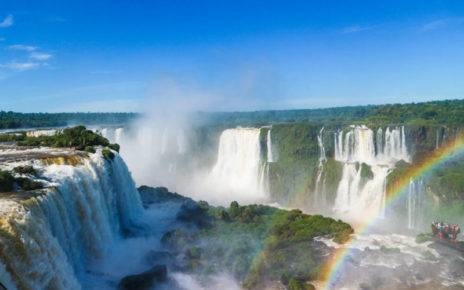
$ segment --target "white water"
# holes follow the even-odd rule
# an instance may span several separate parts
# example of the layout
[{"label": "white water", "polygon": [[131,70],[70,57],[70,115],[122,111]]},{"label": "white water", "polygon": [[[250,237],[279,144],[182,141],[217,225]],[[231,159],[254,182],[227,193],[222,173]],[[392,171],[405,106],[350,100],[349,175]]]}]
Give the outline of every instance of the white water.
[{"label": "white water", "polygon": [[55,129],[39,129],[37,130],[27,131],[26,134],[28,137],[50,136],[53,135],[58,131]]},{"label": "white water", "polygon": [[108,127],[99,130],[103,136],[107,138],[112,142],[117,143],[121,146],[120,153],[131,169],[132,173],[137,184],[141,184],[153,186],[166,186],[175,191],[185,191],[186,188],[180,184],[179,180],[182,179],[180,171],[185,163],[183,158],[187,150],[187,139],[186,134],[182,129],[159,126],[151,126],[146,124],[129,127]]},{"label": "white water", "polygon": [[109,247],[120,238],[123,232],[136,226],[143,212],[139,196],[128,170],[121,158],[117,154],[111,163],[104,159],[100,151],[88,158],[83,158],[83,165],[53,165],[41,167],[43,178],[56,188],[47,189],[46,194],[31,198],[24,204],[8,199],[1,199],[0,250],[0,276],[9,289],[80,289],[86,275],[86,268],[95,261],[104,256]]},{"label": "white water", "polygon": [[425,189],[424,184],[422,179],[417,180],[411,180],[409,184],[407,199],[408,226],[409,229],[420,229],[422,225],[422,220],[421,218],[423,214],[425,199]]},{"label": "white water", "polygon": [[267,138],[266,142],[267,146],[267,162],[274,162],[273,151],[272,142],[271,133],[271,129],[269,129],[267,133]]},{"label": "white water", "polygon": [[316,180],[314,196],[314,206],[317,211],[320,208],[325,207],[324,188],[325,182],[325,178],[322,178],[324,170],[324,165],[327,160],[326,155],[323,139],[323,135],[324,127],[322,127],[317,136],[317,140],[320,154]]},{"label": "white water", "polygon": [[[339,183],[334,208],[336,214],[350,220],[355,220],[362,219],[369,214],[376,214],[380,213],[384,210],[386,179],[389,173],[394,168],[396,161],[403,160],[409,163],[410,159],[406,145],[404,127],[387,128],[384,130],[378,128],[374,139],[374,132],[365,126],[352,126],[346,131],[340,131],[335,134],[335,159],[344,163],[342,177]],[[362,162],[369,166],[372,173],[372,178],[367,180],[363,180],[362,176]]]},{"label": "white water", "polygon": [[217,160],[209,176],[209,180],[219,189],[230,198],[247,201],[260,200],[267,198],[266,189],[266,165],[261,162],[260,128],[236,128],[223,131],[220,137]]}]

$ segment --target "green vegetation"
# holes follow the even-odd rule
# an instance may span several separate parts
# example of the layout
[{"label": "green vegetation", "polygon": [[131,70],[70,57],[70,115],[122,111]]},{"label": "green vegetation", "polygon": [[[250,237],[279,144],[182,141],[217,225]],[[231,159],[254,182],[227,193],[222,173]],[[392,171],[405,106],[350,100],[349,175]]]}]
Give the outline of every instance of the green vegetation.
[{"label": "green vegetation", "polygon": [[0,111],[0,129],[21,128],[50,127],[62,127],[67,126],[70,124],[83,124],[87,125],[102,124],[120,124],[125,123],[137,117],[139,114],[131,113],[20,113]]},{"label": "green vegetation", "polygon": [[195,219],[191,214],[191,205],[187,220],[201,220],[199,230],[195,232],[178,229],[167,233],[161,241],[172,251],[185,257],[185,267],[187,271],[207,275],[225,269],[232,272],[239,280],[244,281],[244,286],[248,289],[259,289],[267,281],[280,281],[292,289],[315,289],[307,282],[317,277],[323,257],[319,257],[314,249],[314,237],[325,236],[339,242],[345,242],[353,231],[348,224],[318,215],[311,216],[304,214],[298,210],[287,211],[267,206],[259,205],[240,206],[237,202],[232,202],[229,208],[213,207],[202,201],[195,212]]},{"label": "green vegetation", "polygon": [[87,130],[84,126],[75,126],[77,127],[67,128],[62,130],[53,135],[49,136],[45,135],[36,137],[26,137],[23,141],[19,141],[18,144],[20,146],[36,146],[59,147],[73,147],[79,150],[84,150],[88,146],[106,146],[110,145],[108,140],[100,135],[95,133],[91,130]]},{"label": "green vegetation", "polygon": [[442,165],[434,169],[428,177],[427,183],[429,184],[431,191],[436,193],[444,203],[450,204],[457,200],[464,201],[464,156],[455,156],[458,158],[452,158],[448,161],[447,161]]},{"label": "green vegetation", "polygon": [[113,160],[115,156],[113,152],[107,148],[104,148],[102,151],[103,156],[108,160]]},{"label": "green vegetation", "polygon": [[34,167],[29,165],[24,165],[26,166],[18,166],[13,169],[13,172],[20,174],[26,174],[33,175],[33,176],[37,175],[37,171]]},{"label": "green vegetation", "polygon": [[[282,123],[309,122],[313,124],[336,125],[344,125],[358,122],[373,125],[403,124],[416,125],[459,125],[464,124],[464,100],[446,100],[420,103],[355,106],[316,109],[280,110],[245,112],[197,112],[195,122],[199,124],[207,123],[216,126],[228,127],[243,126],[256,126]],[[0,129],[11,128],[42,127],[51,127],[66,126],[70,124],[83,124],[87,125],[98,124],[121,124],[126,123],[139,116],[135,113],[20,113],[0,111]]]},{"label": "green vegetation", "polygon": [[432,236],[432,234],[428,233],[420,233],[422,234],[418,234],[415,239],[415,242],[420,244],[428,241],[431,240]]},{"label": "green vegetation", "polygon": [[[43,184],[41,182],[35,181],[29,178],[23,177],[14,177],[12,173],[4,170],[0,170],[0,192],[10,192],[14,191],[16,186],[23,190],[27,191],[32,190],[43,188]],[[27,171],[32,172],[28,166]],[[18,167],[13,171],[17,172],[16,170]],[[31,169],[35,172],[33,168]]]},{"label": "green vegetation", "polygon": [[2,170],[0,170],[0,192],[8,192],[13,191],[14,187],[15,178],[14,177],[10,172]]},{"label": "green vegetation", "polygon": [[9,133],[7,134],[0,134],[0,142],[12,142],[21,141],[25,139],[26,137],[27,136],[23,133]]},{"label": "green vegetation", "polygon": [[278,201],[284,204],[308,204],[305,199],[309,197],[308,193],[314,188],[319,155],[319,150],[317,142],[317,135],[320,128],[314,125],[301,123],[295,124],[281,124],[273,126],[272,131],[273,145],[279,150],[276,150],[278,162],[271,163],[269,167],[271,195]]},{"label": "green vegetation", "polygon": [[32,190],[43,188],[43,184],[40,182],[33,180],[29,178],[23,177],[17,177],[19,178],[15,178],[15,181],[18,186],[23,190],[27,191]]},{"label": "green vegetation", "polygon": [[[18,146],[35,146],[58,147],[71,147],[77,150],[85,151],[91,153],[96,153],[95,146],[101,146],[105,147],[103,150],[103,154],[107,159],[111,160],[114,158],[114,154],[111,150],[119,152],[120,146],[117,144],[110,144],[108,140],[102,136],[90,130],[88,130],[83,126],[77,126],[75,127],[67,128],[57,132],[56,134],[50,136],[46,135],[34,137],[29,137],[24,134],[3,134],[4,139],[10,141],[16,141]],[[22,171],[27,170],[27,168],[18,168],[18,173],[27,173],[34,174],[31,172],[19,172]]]},{"label": "green vegetation", "polygon": [[209,113],[200,113],[198,118],[207,120],[212,124],[220,124],[230,126],[254,126],[284,123],[291,123],[300,122],[309,123],[327,126],[336,125],[344,125],[358,123],[380,126],[396,124],[421,125],[438,125],[459,126],[464,124],[464,100],[445,100],[443,101],[438,101],[418,103],[358,106],[317,109],[281,110],[275,111],[233,112]]}]

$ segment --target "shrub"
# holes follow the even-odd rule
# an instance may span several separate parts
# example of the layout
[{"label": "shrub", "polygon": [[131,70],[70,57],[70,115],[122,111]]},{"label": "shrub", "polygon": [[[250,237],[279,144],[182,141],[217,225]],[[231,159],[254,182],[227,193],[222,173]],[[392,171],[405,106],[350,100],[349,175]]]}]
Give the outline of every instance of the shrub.
[{"label": "shrub", "polygon": [[31,179],[22,177],[18,177],[20,178],[16,178],[15,180],[19,187],[23,190],[29,191],[30,190],[34,190],[38,189],[43,188],[43,184],[41,182],[35,181]]},{"label": "shrub", "polygon": [[116,143],[112,143],[114,144],[109,144],[108,147],[109,148],[117,152],[121,151],[120,150],[120,145]]},{"label": "shrub", "polygon": [[15,178],[13,176],[10,172],[2,170],[0,170],[0,192],[8,192],[13,191],[14,187]]},{"label": "shrub", "polygon": [[115,155],[110,149],[106,148],[105,147],[102,151],[103,156],[108,160],[112,161],[114,159]]},{"label": "shrub", "polygon": [[[95,133],[91,130],[87,130],[85,126],[75,126],[77,127],[67,128],[59,132],[54,135],[49,136],[27,137],[23,140],[16,143],[20,146],[37,146],[60,147],[73,147],[79,150],[84,150],[89,147],[96,146],[109,146],[110,144],[108,140],[100,135]],[[117,149],[119,146],[112,146]]]},{"label": "shrub", "polygon": [[86,146],[84,150],[85,151],[91,153],[95,153],[96,151],[94,147],[92,146]]},{"label": "shrub", "polygon": [[37,173],[36,169],[29,165],[24,165],[26,166],[18,166],[13,169],[14,172],[20,174],[29,174],[34,176],[38,174]]}]

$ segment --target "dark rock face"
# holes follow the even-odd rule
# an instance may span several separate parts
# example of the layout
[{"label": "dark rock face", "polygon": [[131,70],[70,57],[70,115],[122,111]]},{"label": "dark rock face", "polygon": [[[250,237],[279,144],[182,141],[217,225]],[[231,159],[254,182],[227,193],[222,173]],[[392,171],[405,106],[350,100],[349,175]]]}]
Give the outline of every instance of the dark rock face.
[{"label": "dark rock face", "polygon": [[167,269],[165,265],[158,265],[145,272],[138,274],[127,276],[122,279],[119,284],[119,290],[140,290],[151,289],[157,284],[164,283],[167,279]]}]

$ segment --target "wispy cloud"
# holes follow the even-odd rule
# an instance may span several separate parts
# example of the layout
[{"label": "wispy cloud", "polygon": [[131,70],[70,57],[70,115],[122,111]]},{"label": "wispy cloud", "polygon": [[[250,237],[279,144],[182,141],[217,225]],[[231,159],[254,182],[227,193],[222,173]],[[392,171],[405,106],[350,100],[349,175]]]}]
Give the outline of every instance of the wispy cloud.
[{"label": "wispy cloud", "polygon": [[457,25],[464,24],[464,17],[451,17],[449,18],[444,18],[431,21],[426,23],[422,26],[420,30],[424,32],[440,29],[447,27],[451,25]]},{"label": "wispy cloud", "polygon": [[4,28],[9,27],[13,25],[14,21],[13,15],[10,14],[6,16],[0,23],[0,28]]},{"label": "wispy cloud", "polygon": [[0,37],[0,42],[6,41],[5,40],[5,38],[4,37]]},{"label": "wispy cloud", "polygon": [[31,52],[36,50],[38,48],[34,46],[33,46],[18,44],[14,44],[16,45],[11,45],[7,48],[14,50],[19,50]]},{"label": "wispy cloud", "polygon": [[348,34],[357,33],[368,30],[372,29],[372,26],[366,26],[354,25],[352,26],[348,26],[343,28],[341,31],[342,34]]},{"label": "wispy cloud", "polygon": [[19,62],[14,61],[4,64],[0,64],[0,68],[4,68],[9,69],[20,72],[22,71],[26,71],[30,70],[35,69],[41,66],[43,64],[36,62]]},{"label": "wispy cloud", "polygon": [[53,55],[46,53],[37,52],[33,52],[30,54],[30,58],[39,61],[46,61],[53,57],[51,56]]}]

